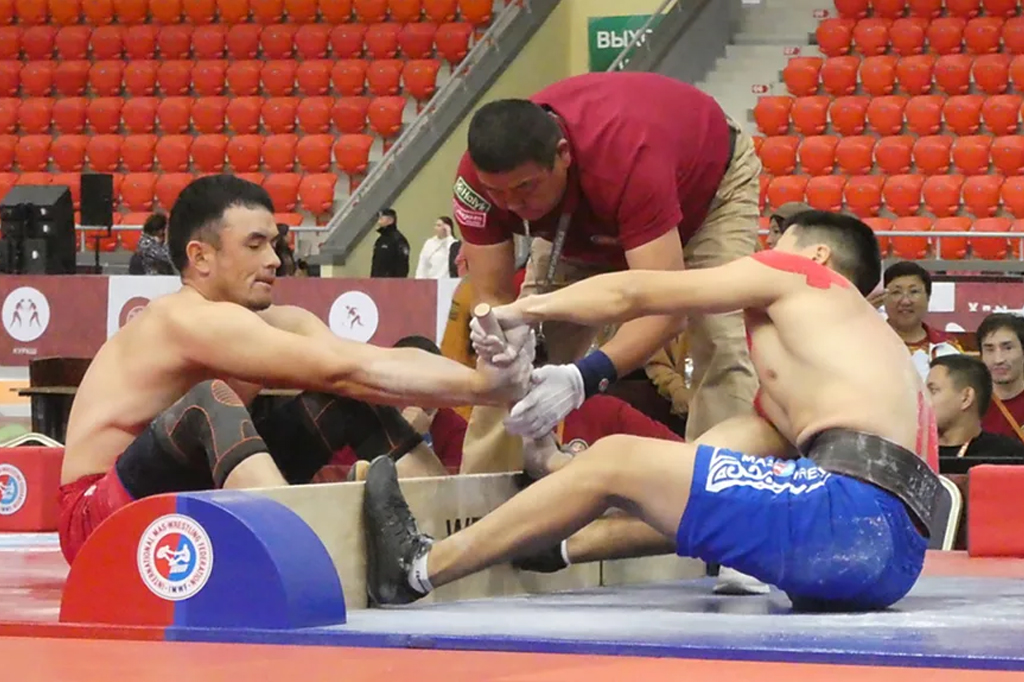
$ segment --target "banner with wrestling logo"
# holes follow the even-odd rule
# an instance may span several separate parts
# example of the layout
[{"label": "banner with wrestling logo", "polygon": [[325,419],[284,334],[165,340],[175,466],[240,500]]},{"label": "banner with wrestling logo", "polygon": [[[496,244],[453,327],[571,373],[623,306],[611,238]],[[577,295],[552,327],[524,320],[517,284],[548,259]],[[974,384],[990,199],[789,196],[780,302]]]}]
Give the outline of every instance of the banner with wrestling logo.
[{"label": "banner with wrestling logo", "polygon": [[108,276],[109,284],[108,304],[106,319],[106,334],[108,338],[114,334],[144,308],[155,298],[178,291],[181,287],[181,279],[175,276],[141,276],[121,275],[123,276]]},{"label": "banner with wrestling logo", "polygon": [[928,314],[924,321],[935,328],[951,331],[961,331],[974,332],[985,318],[991,313],[1002,312],[1024,315],[1024,283],[1017,281],[974,281],[972,282],[939,282],[934,284]]}]

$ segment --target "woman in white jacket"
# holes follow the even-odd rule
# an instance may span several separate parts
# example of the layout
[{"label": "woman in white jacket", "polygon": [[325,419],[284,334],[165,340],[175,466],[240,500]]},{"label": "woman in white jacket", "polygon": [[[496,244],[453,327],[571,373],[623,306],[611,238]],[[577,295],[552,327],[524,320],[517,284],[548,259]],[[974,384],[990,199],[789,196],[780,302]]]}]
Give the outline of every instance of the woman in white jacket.
[{"label": "woman in white jacket", "polygon": [[442,216],[434,223],[435,236],[428,238],[425,242],[420,253],[415,275],[416,279],[439,279],[449,277],[450,252],[452,245],[456,240],[453,236],[453,220],[446,216]]}]

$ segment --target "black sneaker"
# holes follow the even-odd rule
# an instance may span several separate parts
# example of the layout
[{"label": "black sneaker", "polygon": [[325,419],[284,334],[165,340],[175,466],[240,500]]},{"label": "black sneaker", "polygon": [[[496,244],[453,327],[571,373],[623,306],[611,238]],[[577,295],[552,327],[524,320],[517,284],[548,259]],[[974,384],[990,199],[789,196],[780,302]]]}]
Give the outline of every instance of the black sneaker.
[{"label": "black sneaker", "polygon": [[429,549],[432,539],[420,532],[400,489],[394,461],[387,455],[375,458],[366,474],[364,494],[364,527],[367,556],[367,591],[371,605],[394,605],[411,603],[425,596],[409,586],[408,576],[414,560]]},{"label": "black sneaker", "polygon": [[518,570],[522,571],[542,573],[555,573],[568,567],[562,556],[561,547],[561,542],[537,553],[528,556],[515,559],[511,562],[513,567]]}]

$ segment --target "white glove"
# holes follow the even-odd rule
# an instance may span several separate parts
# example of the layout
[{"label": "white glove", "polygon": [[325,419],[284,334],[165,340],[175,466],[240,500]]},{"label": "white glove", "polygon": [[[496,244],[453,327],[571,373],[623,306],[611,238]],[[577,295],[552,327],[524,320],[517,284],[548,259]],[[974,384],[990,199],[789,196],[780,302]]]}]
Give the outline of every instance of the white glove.
[{"label": "white glove", "polygon": [[509,433],[526,438],[540,438],[550,433],[565,416],[573,410],[579,408],[585,399],[585,392],[583,379],[577,367],[571,363],[562,365],[549,365],[533,370],[531,377],[530,389],[526,396],[513,406],[509,416],[504,423]]},{"label": "white glove", "polygon": [[523,352],[528,353],[531,366],[535,355],[536,338],[531,329],[528,325],[520,325],[504,330],[505,342],[495,336],[486,334],[475,316],[470,323],[470,337],[474,350],[478,357],[493,365],[501,367],[509,365]]}]

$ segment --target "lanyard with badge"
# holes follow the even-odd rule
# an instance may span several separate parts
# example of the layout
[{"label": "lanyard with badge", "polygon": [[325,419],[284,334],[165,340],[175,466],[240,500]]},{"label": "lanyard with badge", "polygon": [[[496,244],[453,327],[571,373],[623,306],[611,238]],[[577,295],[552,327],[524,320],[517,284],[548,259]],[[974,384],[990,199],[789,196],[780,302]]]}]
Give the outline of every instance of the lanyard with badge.
[{"label": "lanyard with badge", "polygon": [[[553,241],[547,269],[539,288],[541,293],[550,293],[557,267],[561,257],[572,216],[570,212],[563,212],[559,219]],[[537,330],[537,359],[542,364],[547,363],[547,354],[544,330],[544,322],[539,322]],[[527,237],[531,237],[529,222],[524,220],[525,229]]]}]

